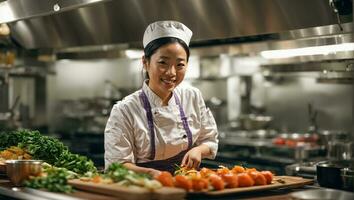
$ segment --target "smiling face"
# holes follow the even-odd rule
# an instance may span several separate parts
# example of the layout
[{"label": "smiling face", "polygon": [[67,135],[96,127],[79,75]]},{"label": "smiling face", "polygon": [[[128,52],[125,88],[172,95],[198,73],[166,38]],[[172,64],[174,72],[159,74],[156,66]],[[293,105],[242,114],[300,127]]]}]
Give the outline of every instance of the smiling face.
[{"label": "smiling face", "polygon": [[187,59],[187,55],[186,51],[181,44],[176,42],[174,43],[169,43],[160,47],[156,51],[149,60],[143,57],[143,63],[144,67],[147,71],[149,76],[149,81],[148,86],[163,100],[169,97],[174,88],[180,84],[184,78],[188,63]]}]

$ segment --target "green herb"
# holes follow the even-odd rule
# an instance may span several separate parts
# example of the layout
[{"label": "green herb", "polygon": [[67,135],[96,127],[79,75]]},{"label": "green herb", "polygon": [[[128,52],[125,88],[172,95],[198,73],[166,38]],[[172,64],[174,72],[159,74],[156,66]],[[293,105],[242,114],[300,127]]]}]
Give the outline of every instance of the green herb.
[{"label": "green herb", "polygon": [[58,192],[71,193],[73,190],[72,186],[68,185],[67,182],[68,178],[72,176],[72,174],[68,172],[68,170],[62,168],[58,168],[52,167],[53,168],[48,168],[44,171],[47,173],[47,176],[38,177],[34,177],[24,182],[24,186],[29,187],[36,189],[46,189],[53,192]]},{"label": "green herb", "polygon": [[83,174],[90,171],[95,173],[97,170],[93,162],[86,157],[77,154],[73,154],[67,150],[69,148],[57,139],[46,136],[41,135],[39,131],[32,131],[23,129],[6,133],[0,133],[0,148],[6,148],[12,146],[17,146],[26,150],[35,159],[43,160],[48,163],[55,166],[59,167],[63,167],[80,174]]},{"label": "green herb", "polygon": [[128,186],[131,185],[135,185],[142,186],[151,189],[161,188],[161,184],[157,181],[156,180],[152,180],[152,177],[148,174],[141,173],[137,173],[128,169],[125,167],[120,163],[112,163],[108,168],[106,171],[105,176],[110,178],[115,182],[119,183],[119,184]]},{"label": "green herb", "polygon": [[121,163],[112,163],[108,168],[106,171],[106,175],[111,178],[114,182],[118,182],[124,180],[126,175],[128,175],[129,171],[128,169],[124,167]]},{"label": "green herb", "polygon": [[57,162],[54,163],[54,166],[63,167],[74,172],[81,174],[83,174],[87,172],[97,172],[97,170],[95,166],[94,167],[94,163],[85,156],[82,156],[77,154],[73,154],[66,150],[61,154],[59,161],[58,159]]}]

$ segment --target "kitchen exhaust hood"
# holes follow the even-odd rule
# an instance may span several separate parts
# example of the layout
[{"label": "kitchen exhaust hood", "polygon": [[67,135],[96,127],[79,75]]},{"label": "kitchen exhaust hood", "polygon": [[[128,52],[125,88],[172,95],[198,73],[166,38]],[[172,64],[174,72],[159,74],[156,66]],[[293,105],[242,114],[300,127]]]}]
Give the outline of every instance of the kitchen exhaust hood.
[{"label": "kitchen exhaust hood", "polygon": [[[118,45],[118,48],[141,48],[142,37],[145,27],[150,23],[157,20],[177,20],[182,22],[192,29],[194,33],[191,46],[199,46],[226,43],[267,40],[275,38],[274,33],[307,28],[337,24],[337,18],[328,0],[202,0],[78,0],[48,0],[44,1],[36,0],[8,0],[0,2],[0,23],[7,23],[11,30],[11,37],[22,47],[26,49],[40,49],[47,48],[60,50],[75,47],[87,47],[107,45]],[[342,22],[347,22],[352,20],[344,17]],[[3,14],[6,9],[8,14]]]}]

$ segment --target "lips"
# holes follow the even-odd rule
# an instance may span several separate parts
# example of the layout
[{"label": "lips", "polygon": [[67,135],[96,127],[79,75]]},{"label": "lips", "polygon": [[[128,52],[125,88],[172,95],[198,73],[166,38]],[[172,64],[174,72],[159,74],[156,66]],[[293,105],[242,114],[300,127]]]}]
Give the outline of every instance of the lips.
[{"label": "lips", "polygon": [[166,86],[171,87],[173,87],[175,85],[176,81],[175,79],[161,79],[161,83],[162,81]]},{"label": "lips", "polygon": [[174,79],[161,79],[161,81],[167,84],[171,84],[176,82],[176,80]]}]

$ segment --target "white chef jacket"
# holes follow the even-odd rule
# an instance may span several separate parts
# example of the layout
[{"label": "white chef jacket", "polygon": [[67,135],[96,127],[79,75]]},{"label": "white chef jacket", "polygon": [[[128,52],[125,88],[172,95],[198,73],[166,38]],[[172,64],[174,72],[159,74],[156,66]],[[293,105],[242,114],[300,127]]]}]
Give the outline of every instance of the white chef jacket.
[{"label": "white chef jacket", "polygon": [[[104,136],[105,146],[105,163],[106,169],[112,162],[118,162],[122,163],[126,162],[137,163],[141,163],[150,161],[151,147],[150,134],[146,112],[139,96],[141,89],[124,98],[123,100],[117,102],[113,107],[106,125]],[[151,110],[153,115],[153,119],[155,135],[155,145],[156,151],[154,160],[163,160],[174,156],[188,148],[188,139],[180,115],[179,108],[175,101],[175,98],[171,97],[167,106],[162,106],[162,100],[144,83],[142,89],[145,93],[151,105]],[[201,93],[198,89],[191,86],[183,86],[179,85],[174,89],[174,93],[178,96],[186,116],[192,134],[193,146],[204,144],[210,148],[212,153],[208,158],[213,160],[216,155],[218,147],[218,134],[216,122],[210,110],[206,107]]]}]

